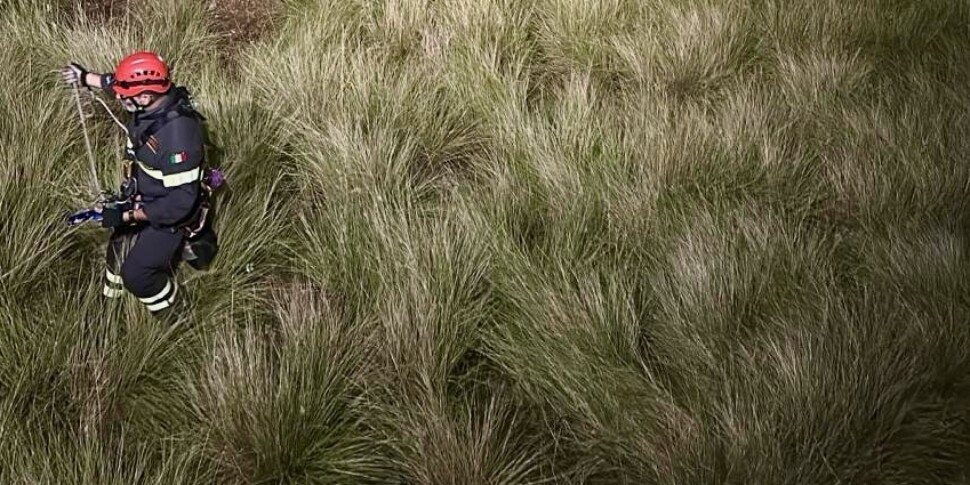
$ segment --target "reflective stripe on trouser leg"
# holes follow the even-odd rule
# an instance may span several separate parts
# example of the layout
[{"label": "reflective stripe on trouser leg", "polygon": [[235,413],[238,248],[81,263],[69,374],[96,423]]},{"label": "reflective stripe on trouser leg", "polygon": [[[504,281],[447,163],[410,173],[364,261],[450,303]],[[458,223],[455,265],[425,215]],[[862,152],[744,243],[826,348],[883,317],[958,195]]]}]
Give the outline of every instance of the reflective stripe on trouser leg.
[{"label": "reflective stripe on trouser leg", "polygon": [[132,228],[120,228],[113,231],[106,248],[105,260],[106,264],[106,269],[105,273],[106,281],[102,293],[105,297],[112,298],[117,298],[123,296],[126,290],[121,273],[122,264],[130,249],[138,238],[138,233]]},{"label": "reflective stripe on trouser leg", "polygon": [[105,273],[106,281],[102,292],[103,296],[110,298],[117,298],[123,295],[125,291],[123,285],[122,277],[113,273],[107,268]]},{"label": "reflective stripe on trouser leg", "polygon": [[154,312],[167,308],[174,303],[178,288],[177,282],[173,279],[170,279],[159,293],[151,297],[139,299],[146,305],[146,307],[149,311]]}]

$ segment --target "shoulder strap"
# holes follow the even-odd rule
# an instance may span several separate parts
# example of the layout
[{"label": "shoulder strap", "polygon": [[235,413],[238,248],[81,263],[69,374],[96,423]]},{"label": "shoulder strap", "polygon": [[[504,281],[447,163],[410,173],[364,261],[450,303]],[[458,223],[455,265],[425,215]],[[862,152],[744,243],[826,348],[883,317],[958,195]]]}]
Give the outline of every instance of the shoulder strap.
[{"label": "shoulder strap", "polygon": [[149,126],[144,130],[140,134],[136,140],[133,140],[134,145],[133,149],[137,150],[146,144],[149,138],[156,133],[167,124],[179,116],[174,110],[165,112],[165,116],[155,118]]},{"label": "shoulder strap", "polygon": [[137,140],[133,140],[134,146],[133,150],[137,150],[146,144],[149,138],[174,119],[184,116],[194,117],[200,121],[206,121],[206,118],[193,108],[191,104],[191,99],[187,89],[181,86],[174,87],[174,94],[176,99],[170,108],[157,114],[150,115],[151,123],[139,136]]}]

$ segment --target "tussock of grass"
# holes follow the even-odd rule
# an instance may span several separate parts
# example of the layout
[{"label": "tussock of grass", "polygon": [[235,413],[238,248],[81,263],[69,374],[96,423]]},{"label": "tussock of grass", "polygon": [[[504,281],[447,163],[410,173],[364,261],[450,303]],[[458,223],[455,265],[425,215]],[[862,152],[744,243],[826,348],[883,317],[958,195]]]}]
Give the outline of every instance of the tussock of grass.
[{"label": "tussock of grass", "polygon": [[312,287],[295,287],[281,292],[275,313],[281,325],[278,331],[252,326],[239,330],[228,328],[216,335],[209,353],[213,358],[205,367],[200,380],[190,382],[192,401],[200,423],[206,423],[197,435],[205,444],[204,456],[213,463],[218,482],[262,481],[283,482],[324,476],[333,483],[358,483],[386,476],[388,467],[374,451],[380,445],[366,429],[357,386],[368,348],[357,344],[368,338],[323,302]]},{"label": "tussock of grass", "polygon": [[[968,237],[968,7],[955,2],[637,2],[617,0],[282,1],[271,28],[224,60],[224,19],[200,2],[133,2],[130,14],[89,17],[69,2],[16,0],[0,3],[0,374],[0,378],[0,469],[2,483],[964,483],[970,471]],[[63,230],[61,216],[91,201],[91,180],[73,98],[55,72],[70,59],[102,72],[132,49],[155,48],[174,64],[176,80],[190,86],[209,122],[210,161],[224,170],[229,182],[217,201],[221,252],[211,271],[179,273],[195,326],[175,333],[160,328],[133,298],[103,304],[100,296],[104,234],[93,228]],[[82,93],[102,186],[117,184],[120,137],[102,109]]]}]

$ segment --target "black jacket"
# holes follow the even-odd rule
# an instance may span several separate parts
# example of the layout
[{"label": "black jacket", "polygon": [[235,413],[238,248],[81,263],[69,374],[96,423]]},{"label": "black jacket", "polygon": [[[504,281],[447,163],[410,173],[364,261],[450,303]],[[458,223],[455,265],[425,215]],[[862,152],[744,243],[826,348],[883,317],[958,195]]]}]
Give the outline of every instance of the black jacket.
[{"label": "black jacket", "polygon": [[[136,181],[136,194],[141,195],[142,207],[151,225],[157,227],[175,227],[190,219],[197,207],[199,200],[204,148],[201,118],[184,109],[189,101],[184,90],[174,86],[160,105],[154,109],[134,114],[127,124],[128,134],[127,152],[129,159],[133,160],[132,175]],[[110,84],[105,90],[112,92]],[[179,103],[186,103],[180,110]]]}]

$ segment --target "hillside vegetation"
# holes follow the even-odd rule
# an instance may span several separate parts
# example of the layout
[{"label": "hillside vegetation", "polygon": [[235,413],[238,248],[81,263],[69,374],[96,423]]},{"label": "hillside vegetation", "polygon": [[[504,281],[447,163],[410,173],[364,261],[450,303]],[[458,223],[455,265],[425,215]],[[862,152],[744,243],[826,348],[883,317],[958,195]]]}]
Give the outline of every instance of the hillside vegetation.
[{"label": "hillside vegetation", "polygon": [[[135,0],[86,11],[70,0],[0,0],[0,484],[528,484],[970,484],[970,3],[951,0],[281,0],[231,32],[231,15],[196,0]],[[228,188],[218,197],[221,254],[208,273],[182,266],[179,276],[196,325],[171,333],[154,321],[134,297],[106,304],[101,297],[105,232],[94,226],[66,229],[62,216],[92,202],[90,171],[73,95],[57,73],[71,59],[104,73],[133,49],[155,49],[174,65],[175,82],[189,86],[210,124],[211,162],[227,172]],[[81,92],[103,187],[119,182],[122,135],[99,105]]]}]

